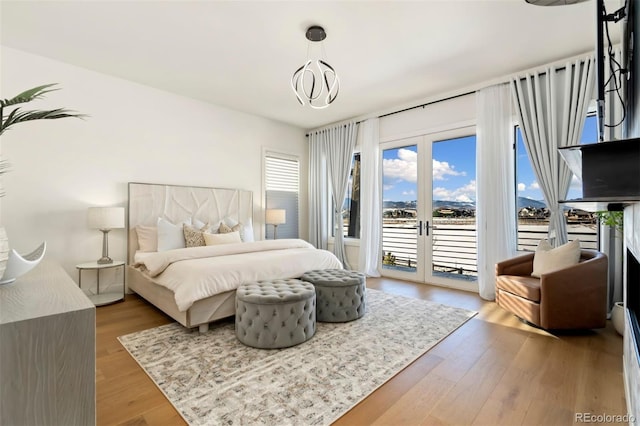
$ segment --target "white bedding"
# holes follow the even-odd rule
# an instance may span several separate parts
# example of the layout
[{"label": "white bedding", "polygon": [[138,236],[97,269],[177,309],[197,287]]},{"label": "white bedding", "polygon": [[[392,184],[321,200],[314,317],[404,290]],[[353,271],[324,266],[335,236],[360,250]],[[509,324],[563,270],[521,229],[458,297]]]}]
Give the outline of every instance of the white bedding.
[{"label": "white bedding", "polygon": [[227,291],[235,290],[241,283],[269,279],[295,278],[310,270],[319,269],[342,269],[342,264],[332,253],[325,250],[319,250],[303,240],[291,239],[282,239],[168,250],[163,252],[151,253],[135,264],[144,271],[156,283],[174,291],[176,303],[180,311],[185,311],[196,301]]}]

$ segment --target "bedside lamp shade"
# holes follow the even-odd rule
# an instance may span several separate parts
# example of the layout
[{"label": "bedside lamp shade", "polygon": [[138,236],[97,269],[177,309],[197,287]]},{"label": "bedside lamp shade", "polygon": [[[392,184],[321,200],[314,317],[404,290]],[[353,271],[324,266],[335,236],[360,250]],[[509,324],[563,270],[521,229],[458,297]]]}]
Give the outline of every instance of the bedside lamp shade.
[{"label": "bedside lamp shade", "polygon": [[88,213],[88,226],[92,229],[103,229],[108,230],[113,229],[124,228],[124,207],[90,207]]},{"label": "bedside lamp shade", "polygon": [[267,209],[265,213],[265,223],[269,225],[274,225],[274,240],[277,239],[277,226],[286,223],[286,210],[282,209]]},{"label": "bedside lamp shade", "polygon": [[265,219],[266,224],[274,225],[278,225],[286,223],[286,211],[283,209],[267,209],[266,212],[266,221]]},{"label": "bedside lamp shade", "polygon": [[103,232],[103,240],[102,257],[96,261],[99,264],[109,264],[114,262],[108,255],[108,233],[111,229],[124,228],[125,224],[125,213],[123,207],[90,207],[88,211],[88,226],[93,229],[98,229]]}]

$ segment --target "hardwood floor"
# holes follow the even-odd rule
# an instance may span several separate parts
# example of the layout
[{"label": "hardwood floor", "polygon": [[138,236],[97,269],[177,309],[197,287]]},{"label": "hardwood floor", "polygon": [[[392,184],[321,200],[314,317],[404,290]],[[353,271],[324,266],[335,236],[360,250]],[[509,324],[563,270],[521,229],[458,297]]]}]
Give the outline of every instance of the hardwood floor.
[{"label": "hardwood floor", "polygon": [[[337,425],[564,425],[576,423],[577,412],[593,415],[625,415],[626,409],[622,371],[622,340],[609,321],[605,329],[579,333],[551,334],[524,324],[491,302],[484,301],[477,294],[384,278],[374,279],[368,278],[367,286],[391,293],[428,300],[478,311],[477,315],[368,397],[337,421]],[[164,396],[117,340],[118,336],[168,323],[172,320],[137,296],[128,294],[124,303],[97,308],[97,355],[96,372],[98,425],[184,425],[184,421]]]}]

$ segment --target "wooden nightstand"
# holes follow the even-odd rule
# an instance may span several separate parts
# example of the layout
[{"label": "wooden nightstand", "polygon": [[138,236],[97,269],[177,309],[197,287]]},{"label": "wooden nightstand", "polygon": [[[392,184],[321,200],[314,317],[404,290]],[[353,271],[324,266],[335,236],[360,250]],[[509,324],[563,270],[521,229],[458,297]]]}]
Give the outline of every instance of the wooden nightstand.
[{"label": "wooden nightstand", "polygon": [[[105,264],[100,264],[95,261],[89,262],[77,264],[78,274],[79,278],[78,285],[82,289],[82,272],[85,270],[96,270],[96,290],[95,294],[85,291],[85,293],[89,299],[93,302],[95,306],[100,306],[109,304],[124,300],[124,274],[125,261],[113,261],[113,263]],[[121,285],[116,284],[111,286],[116,288],[106,292],[100,292],[100,274],[101,270],[113,268],[117,268],[122,267],[123,280]]]}]

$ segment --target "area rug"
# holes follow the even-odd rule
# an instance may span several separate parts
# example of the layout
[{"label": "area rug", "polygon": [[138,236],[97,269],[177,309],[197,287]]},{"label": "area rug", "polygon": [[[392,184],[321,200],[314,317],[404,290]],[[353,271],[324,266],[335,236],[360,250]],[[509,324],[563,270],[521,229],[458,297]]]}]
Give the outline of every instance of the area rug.
[{"label": "area rug", "polygon": [[175,323],[119,337],[120,341],[190,425],[329,425],[477,313],[467,310],[367,289],[367,311],[361,319],[345,323],[318,323],[315,336],[305,343],[286,349],[266,350],[247,347],[236,340],[233,320],[212,325],[207,333],[190,331]]}]

